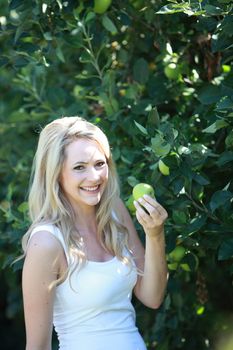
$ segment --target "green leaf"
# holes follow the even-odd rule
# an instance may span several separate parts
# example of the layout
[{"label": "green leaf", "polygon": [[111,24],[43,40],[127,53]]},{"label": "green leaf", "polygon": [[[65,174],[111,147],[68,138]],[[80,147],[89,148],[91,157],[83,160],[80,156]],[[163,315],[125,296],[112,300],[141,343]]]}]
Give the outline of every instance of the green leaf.
[{"label": "green leaf", "polygon": [[210,182],[206,177],[202,176],[199,174],[194,174],[193,179],[195,181],[199,184],[204,186],[210,184]]},{"label": "green leaf", "polygon": [[231,239],[226,240],[220,245],[218,253],[218,260],[225,260],[229,259],[233,257],[233,238],[229,238]]},{"label": "green leaf", "polygon": [[205,13],[205,11],[204,10],[200,10],[199,8],[195,6],[191,7],[190,4],[190,2],[183,2],[179,4],[178,3],[165,5],[160,10],[155,13],[158,14],[172,14],[182,12],[190,16],[195,15],[197,16]]},{"label": "green leaf", "polygon": [[170,4],[163,6],[160,10],[155,13],[157,14],[172,14],[180,12],[183,12],[186,6],[182,4]]},{"label": "green leaf", "polygon": [[9,58],[4,56],[1,56],[0,59],[0,67],[2,67],[6,65],[9,61]]},{"label": "green leaf", "polygon": [[207,105],[215,103],[219,101],[222,96],[222,94],[219,87],[214,85],[208,85],[201,89],[197,97],[200,102],[205,105]]},{"label": "green leaf", "polygon": [[216,110],[220,110],[231,109],[233,108],[233,102],[231,98],[227,96],[224,96],[216,105]]},{"label": "green leaf", "polygon": [[223,51],[232,47],[233,46],[232,42],[232,38],[224,35],[217,34],[212,37],[212,42],[211,46],[212,48],[212,52],[214,53],[218,51]]},{"label": "green leaf", "polygon": [[207,14],[213,16],[220,15],[224,13],[224,9],[223,11],[221,8],[211,5],[207,4],[207,6],[206,4],[204,8],[206,13]]},{"label": "green leaf", "polygon": [[147,128],[144,128],[141,124],[137,123],[134,119],[134,122],[137,127],[144,135],[148,135],[148,133],[146,129]]},{"label": "green leaf", "polygon": [[118,31],[115,25],[109,17],[105,14],[102,19],[102,23],[106,30],[108,30],[112,35],[113,33],[113,35],[117,33]]},{"label": "green leaf", "polygon": [[30,116],[25,110],[21,109],[22,110],[15,111],[8,116],[8,121],[12,122],[16,122],[20,123],[18,122],[28,121],[30,120]]},{"label": "green leaf", "polygon": [[56,54],[60,61],[64,63],[65,62],[65,58],[63,54],[62,50],[60,46],[59,45],[56,49]]},{"label": "green leaf", "polygon": [[180,210],[173,210],[172,213],[172,217],[175,223],[180,224],[185,224],[187,220],[187,218],[185,212],[184,212]]},{"label": "green leaf", "polygon": [[96,14],[93,12],[88,12],[88,13],[85,19],[85,23],[89,22],[90,21],[96,17]]},{"label": "green leaf", "polygon": [[153,126],[158,127],[160,123],[160,119],[158,111],[156,107],[152,108],[149,112],[148,117],[148,123]]},{"label": "green leaf", "polygon": [[28,208],[28,202],[22,202],[18,207],[18,211],[22,213],[23,213],[27,212]]},{"label": "green leaf", "polygon": [[151,145],[152,149],[156,155],[157,156],[165,156],[169,153],[171,148],[170,144],[166,143],[160,134],[159,134],[152,138],[151,141]]},{"label": "green leaf", "polygon": [[195,254],[188,252],[184,257],[182,260],[182,263],[186,264],[190,267],[188,268],[193,271],[197,269],[199,264],[199,262],[198,258]]},{"label": "green leaf", "polygon": [[190,223],[191,224],[188,224],[184,230],[184,236],[189,236],[194,233],[198,231],[205,225],[207,218],[206,214],[201,214],[203,215],[199,215],[191,220]]},{"label": "green leaf", "polygon": [[225,141],[226,147],[230,149],[230,148],[233,149],[233,132],[232,130],[226,138]]},{"label": "green leaf", "polygon": [[23,5],[24,0],[12,0],[9,5],[10,10],[13,10],[20,6],[22,3]]},{"label": "green leaf", "polygon": [[221,167],[226,164],[233,161],[233,152],[230,151],[226,151],[222,153],[219,158],[217,162],[215,163],[220,167]]},{"label": "green leaf", "polygon": [[45,40],[50,41],[54,40],[53,39],[51,32],[44,32],[43,35],[45,39]]},{"label": "green leaf", "polygon": [[201,131],[204,133],[214,133],[218,130],[222,128],[227,127],[229,125],[226,121],[222,119],[223,120],[218,120],[212,124],[208,127]]},{"label": "green leaf", "polygon": [[149,69],[148,64],[146,60],[142,58],[139,58],[135,63],[133,67],[133,74],[134,80],[140,83],[140,84],[144,84],[148,81],[149,75]]},{"label": "green leaf", "polygon": [[133,187],[138,183],[138,180],[133,176],[129,176],[127,179],[128,184]]},{"label": "green leaf", "polygon": [[216,191],[212,196],[210,202],[210,208],[212,212],[213,212],[221,206],[225,205],[228,202],[233,199],[233,194],[229,191],[222,190],[224,191],[218,190],[220,191]]},{"label": "green leaf", "polygon": [[106,93],[100,93],[100,99],[101,103],[103,106],[105,110],[109,120],[114,120],[117,118],[117,114],[114,113],[117,113],[119,110],[119,104],[117,100],[113,97],[109,97]]},{"label": "green leaf", "polygon": [[[230,15],[225,16],[225,17],[221,23],[220,27],[219,28],[220,32],[224,33],[224,37],[226,34],[228,37],[232,37],[233,33],[233,28],[232,15],[228,14]],[[232,4],[233,2],[232,0],[230,0],[231,2]],[[229,3],[229,0],[228,1]]]},{"label": "green leaf", "polygon": [[228,4],[232,2],[233,0],[218,0],[219,3]]},{"label": "green leaf", "polygon": [[19,38],[25,30],[25,25],[23,24],[19,26],[18,26],[16,30],[14,40],[14,44],[16,44]]}]

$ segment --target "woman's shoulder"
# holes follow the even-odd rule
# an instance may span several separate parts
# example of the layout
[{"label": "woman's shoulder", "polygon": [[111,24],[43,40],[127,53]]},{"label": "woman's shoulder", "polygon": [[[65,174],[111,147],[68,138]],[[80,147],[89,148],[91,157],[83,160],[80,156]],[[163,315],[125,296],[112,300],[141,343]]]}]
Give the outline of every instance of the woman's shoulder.
[{"label": "woman's shoulder", "polygon": [[36,233],[41,232],[45,232],[50,233],[50,235],[55,237],[59,239],[60,240],[64,240],[63,234],[62,233],[58,227],[55,224],[51,223],[39,223],[35,225],[33,225],[30,229],[30,240]]},{"label": "woman's shoulder", "polygon": [[35,225],[31,228],[31,232],[28,241],[27,248],[31,243],[32,242],[38,244],[38,245],[43,247],[49,251],[49,249],[51,249],[53,254],[53,248],[55,252],[60,253],[62,252],[66,254],[65,255],[68,262],[69,260],[69,249],[64,236],[62,232],[55,224],[51,223],[40,223]]},{"label": "woman's shoulder", "polygon": [[43,231],[49,232],[53,234],[54,235],[56,231],[56,227],[55,224],[49,223],[45,223],[41,222],[43,223],[38,223],[31,226],[31,232],[30,237],[34,235],[36,232]]},{"label": "woman's shoulder", "polygon": [[50,249],[48,250],[58,249],[59,247],[58,241],[57,238],[57,231],[55,227],[55,225],[49,224],[38,224],[32,228],[28,241],[28,247],[32,246],[30,245],[35,245],[44,249]]},{"label": "woman's shoulder", "polygon": [[25,252],[25,257],[23,271],[23,275],[27,277],[28,283],[35,283],[39,280],[47,281],[48,278],[51,282],[55,279],[60,270],[61,258],[63,254],[62,248],[55,236],[51,234],[49,230],[42,226],[34,230],[28,241]]},{"label": "woman's shoulder", "polygon": [[31,228],[31,232],[28,241],[27,248],[27,250],[30,246],[35,245],[39,248],[44,249],[49,253],[59,253],[64,250],[66,257],[68,257],[68,249],[67,249],[63,235],[59,228],[54,224],[48,223],[40,223]]}]

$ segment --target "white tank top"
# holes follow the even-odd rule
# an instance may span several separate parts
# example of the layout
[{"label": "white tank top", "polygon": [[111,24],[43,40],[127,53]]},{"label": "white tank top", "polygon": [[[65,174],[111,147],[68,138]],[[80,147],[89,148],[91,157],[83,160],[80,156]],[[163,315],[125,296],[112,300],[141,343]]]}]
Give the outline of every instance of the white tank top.
[{"label": "white tank top", "polygon": [[[110,260],[105,262],[99,262],[89,261],[78,271],[73,273],[71,277],[71,287],[68,278],[62,283],[56,287],[55,298],[53,312],[53,321],[55,330],[58,336],[60,350],[146,350],[145,344],[135,324],[135,311],[131,302],[132,292],[137,280],[137,274],[136,269],[130,267],[115,257]],[[71,258],[66,248],[63,237],[59,229],[53,225],[40,225],[33,229],[30,238],[38,231],[47,231],[54,235],[60,242],[64,250],[68,263]]]}]

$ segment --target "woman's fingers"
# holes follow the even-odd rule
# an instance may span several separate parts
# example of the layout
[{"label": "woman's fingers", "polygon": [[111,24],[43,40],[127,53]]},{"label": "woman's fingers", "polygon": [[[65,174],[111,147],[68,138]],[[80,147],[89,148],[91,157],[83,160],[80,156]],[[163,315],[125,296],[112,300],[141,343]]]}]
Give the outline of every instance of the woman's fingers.
[{"label": "woman's fingers", "polygon": [[[134,201],[134,203],[136,210],[136,215],[138,219],[145,221],[150,219],[150,213],[147,209],[147,213],[139,203],[138,201]],[[140,220],[139,222],[141,223]]]},{"label": "woman's fingers", "polygon": [[166,211],[156,200],[149,196],[145,195],[137,201],[133,202],[136,208],[136,215],[139,222],[141,224],[144,226],[156,227],[157,226],[163,224],[165,220],[166,220],[168,215]]},{"label": "woman's fingers", "polygon": [[140,203],[140,206],[144,207],[151,216],[158,215],[158,214],[162,217],[167,217],[167,213],[165,209],[153,198],[149,196],[146,195],[142,197],[137,201]]},{"label": "woman's fingers", "polygon": [[145,210],[142,209],[138,203],[135,203],[135,205],[136,209],[137,209],[135,214],[138,221],[144,228],[148,226],[149,219],[150,221],[151,219],[149,218],[149,214],[146,213]]},{"label": "woman's fingers", "polygon": [[166,217],[168,216],[167,211],[153,198],[147,195],[144,195],[142,198],[142,206],[144,203],[145,207],[147,202],[149,204],[159,212],[161,216]]},{"label": "woman's fingers", "polygon": [[153,212],[155,208],[156,210],[156,207],[151,205],[150,203],[146,201],[142,198],[141,197],[138,201],[138,209],[145,212],[145,208],[148,213],[150,216]]}]

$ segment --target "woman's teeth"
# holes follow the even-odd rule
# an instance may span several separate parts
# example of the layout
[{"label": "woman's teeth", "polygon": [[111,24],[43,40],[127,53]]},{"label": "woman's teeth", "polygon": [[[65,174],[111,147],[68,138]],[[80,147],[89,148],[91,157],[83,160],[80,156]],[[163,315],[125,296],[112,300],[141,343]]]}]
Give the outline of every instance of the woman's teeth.
[{"label": "woman's teeth", "polygon": [[99,187],[99,185],[91,187],[82,187],[80,188],[86,191],[92,192],[96,191]]}]

